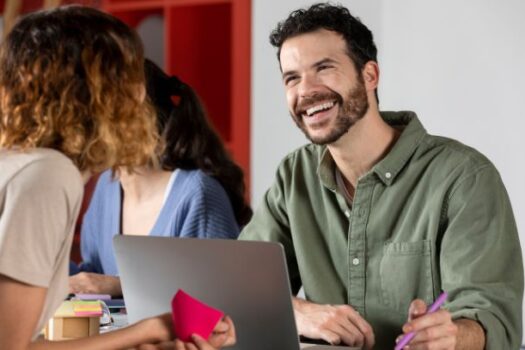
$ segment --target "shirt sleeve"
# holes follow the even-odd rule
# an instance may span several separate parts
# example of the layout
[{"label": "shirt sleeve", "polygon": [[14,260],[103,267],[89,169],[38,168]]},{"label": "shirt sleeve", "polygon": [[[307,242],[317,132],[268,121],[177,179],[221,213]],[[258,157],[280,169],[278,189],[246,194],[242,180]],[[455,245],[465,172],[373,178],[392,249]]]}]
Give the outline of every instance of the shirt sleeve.
[{"label": "shirt sleeve", "polygon": [[447,226],[442,241],[440,256],[440,270],[443,289],[449,293],[449,302],[447,307],[455,319],[466,318],[478,321],[486,332],[486,350],[507,349],[518,349],[521,343],[522,327],[523,269],[520,244],[516,226],[508,196],[500,177],[493,165],[488,165],[474,171],[460,181],[452,190],[445,214]]},{"label": "shirt sleeve", "polygon": [[80,240],[82,262],[79,265],[79,272],[87,272],[102,273],[98,267],[101,265],[97,250],[96,243],[94,215],[87,210],[82,222]]},{"label": "shirt sleeve", "polygon": [[203,176],[198,183],[196,191],[192,192],[188,199],[186,216],[183,222],[180,237],[187,237],[210,238],[221,239],[236,239],[239,234],[239,228],[234,215],[231,203],[223,187],[214,179],[208,176]]},{"label": "shirt sleeve", "polygon": [[239,239],[253,241],[264,241],[281,243],[284,248],[288,267],[289,276],[293,294],[297,293],[302,285],[297,262],[287,213],[286,202],[286,184],[285,179],[291,178],[291,174],[285,161],[279,167],[276,176],[275,182],[265,194],[262,201],[256,210],[250,222],[245,226],[240,235]]},{"label": "shirt sleeve", "polygon": [[90,272],[102,274],[103,273],[101,261],[99,255],[98,245],[103,243],[100,237],[102,228],[106,223],[107,217],[100,212],[104,207],[104,194],[105,196],[104,185],[107,177],[107,173],[103,173],[98,180],[89,205],[82,220],[80,239],[80,244],[82,261],[79,266],[79,272]]},{"label": "shirt sleeve", "polygon": [[68,237],[72,232],[82,195],[82,186],[79,174],[72,164],[64,165],[60,162],[49,163],[45,161],[37,161],[28,165],[17,173],[7,186],[4,206],[0,216],[0,273],[4,275],[27,284],[43,287],[48,287],[56,269],[57,257],[60,251],[68,247],[63,246],[69,242]]}]

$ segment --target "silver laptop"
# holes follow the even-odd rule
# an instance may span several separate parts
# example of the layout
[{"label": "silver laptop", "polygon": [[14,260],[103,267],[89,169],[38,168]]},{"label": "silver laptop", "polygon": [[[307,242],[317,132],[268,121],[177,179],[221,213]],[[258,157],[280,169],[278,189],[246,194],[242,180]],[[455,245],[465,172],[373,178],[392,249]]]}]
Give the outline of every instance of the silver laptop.
[{"label": "silver laptop", "polygon": [[160,237],[125,236],[119,235],[114,238],[114,246],[129,323],[133,323],[145,318],[171,311],[170,301],[177,290],[182,289],[191,295],[231,316],[236,327],[237,343],[232,349],[247,350],[298,350],[306,347],[312,350],[331,349],[329,350],[358,348],[299,344],[291,301],[291,295],[283,247],[277,243],[239,241],[231,240],[191,239]]}]

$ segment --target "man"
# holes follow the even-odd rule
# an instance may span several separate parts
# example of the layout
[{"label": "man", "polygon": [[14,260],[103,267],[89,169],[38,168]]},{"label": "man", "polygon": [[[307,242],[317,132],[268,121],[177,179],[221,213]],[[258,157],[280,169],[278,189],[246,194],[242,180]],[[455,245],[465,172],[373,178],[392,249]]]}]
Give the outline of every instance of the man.
[{"label": "man", "polygon": [[[521,319],[523,287],[523,270],[517,230],[507,194],[496,169],[482,154],[456,141],[428,135],[413,112],[379,112],[376,92],[379,76],[376,48],[370,31],[344,7],[319,4],[304,10],[295,11],[272,32],[269,40],[276,46],[289,108],[293,120],[312,142],[287,156],[279,166],[275,183],[266,194],[254,217],[241,234],[241,239],[280,242],[284,246],[294,293],[303,285],[306,299],[293,298],[293,302],[299,333],[309,338],[379,349],[391,349],[401,333],[416,332],[409,349],[517,349],[521,341]],[[443,308],[433,314],[426,314],[427,307],[444,290],[450,295]]]}]

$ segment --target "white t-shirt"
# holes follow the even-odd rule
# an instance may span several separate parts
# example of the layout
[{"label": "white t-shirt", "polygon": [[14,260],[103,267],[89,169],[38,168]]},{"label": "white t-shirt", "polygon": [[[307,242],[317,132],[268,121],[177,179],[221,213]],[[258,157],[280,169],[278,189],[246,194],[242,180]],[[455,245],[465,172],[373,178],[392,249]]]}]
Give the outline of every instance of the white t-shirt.
[{"label": "white t-shirt", "polygon": [[47,321],[67,295],[69,258],[75,224],[80,207],[83,193],[83,181],[78,169],[65,155],[50,149],[39,148],[23,152],[15,150],[0,150],[0,274],[27,284],[47,288],[45,304],[33,337],[37,336]]}]

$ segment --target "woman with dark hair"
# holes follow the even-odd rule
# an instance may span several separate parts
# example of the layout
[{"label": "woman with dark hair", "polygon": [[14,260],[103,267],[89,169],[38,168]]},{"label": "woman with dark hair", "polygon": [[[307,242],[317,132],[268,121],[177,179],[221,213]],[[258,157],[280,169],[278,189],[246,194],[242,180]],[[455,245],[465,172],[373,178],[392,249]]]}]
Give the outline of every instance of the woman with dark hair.
[{"label": "woman with dark hair", "polygon": [[[82,198],[83,184],[94,173],[108,168],[125,173],[154,162],[158,141],[153,110],[144,100],[144,77],[142,45],[137,35],[122,22],[95,9],[83,7],[64,7],[53,10],[34,13],[22,18],[11,31],[2,45],[0,56],[0,343],[0,349],[116,349],[135,347],[145,343],[156,344],[173,340],[171,315],[167,314],[147,319],[123,329],[101,335],[82,339],[54,342],[36,341],[42,328],[67,295],[68,281],[68,264],[74,226]],[[211,337],[210,342],[218,347],[234,340],[233,327],[228,319],[216,327],[224,332]],[[196,349],[195,345],[178,341],[170,345],[179,349]],[[212,345],[201,339],[194,339],[200,350],[213,349]]]},{"label": "woman with dark hair", "polygon": [[100,176],[89,207],[83,220],[81,235],[81,249],[83,261],[79,273],[70,278],[70,293],[102,293],[114,295],[122,295],[112,243],[113,237],[118,234],[237,239],[240,226],[245,225],[251,216],[251,210],[244,200],[243,172],[231,159],[217,135],[210,126],[199,100],[192,88],[175,77],[170,77],[151,61],[146,60],[145,65],[148,98],[156,110],[157,129],[160,136],[158,165],[152,164],[133,173],[106,171]]},{"label": "woman with dark hair", "polygon": [[155,64],[146,58],[145,67],[148,96],[157,111],[157,124],[165,144],[165,148],[160,160],[163,169],[171,171],[178,168],[187,170],[198,169],[211,176],[221,183],[230,199],[238,225],[243,228],[251,218],[253,212],[245,200],[245,189],[243,173],[239,166],[233,162],[219,137],[210,124],[199,98],[191,87],[174,76],[168,76]]}]

